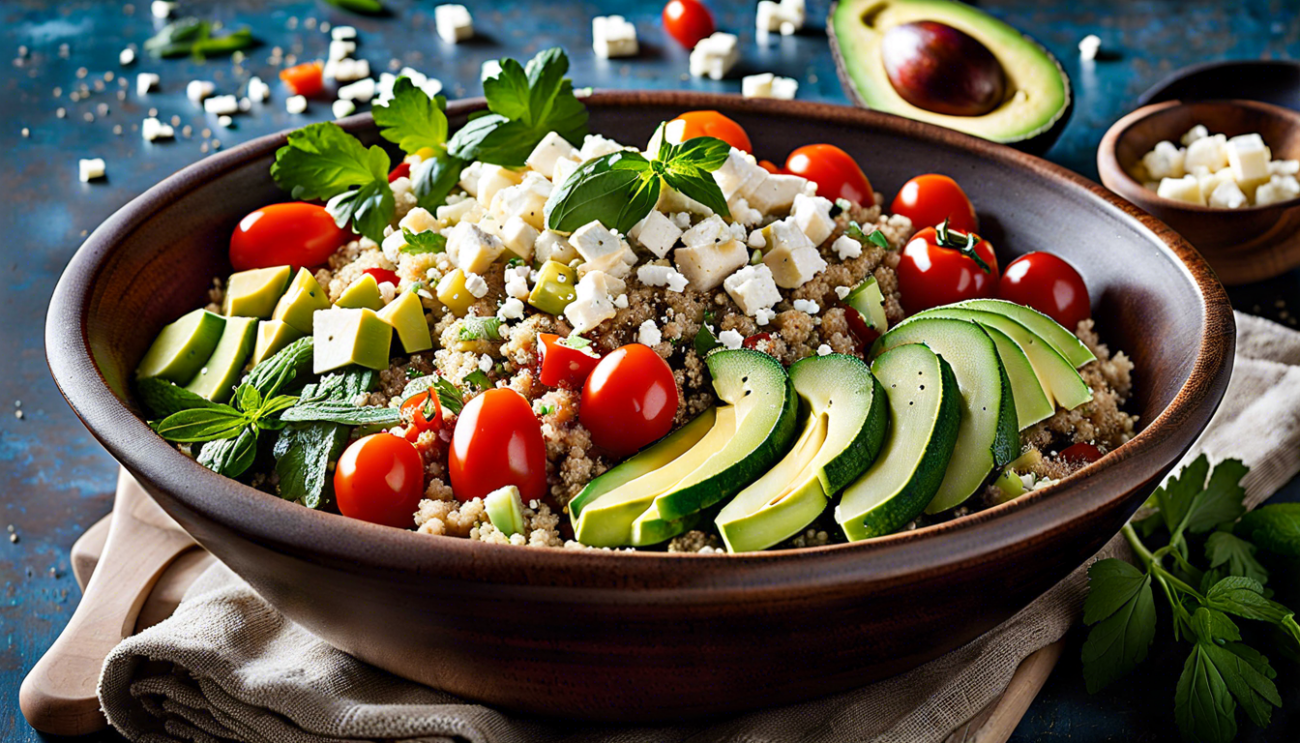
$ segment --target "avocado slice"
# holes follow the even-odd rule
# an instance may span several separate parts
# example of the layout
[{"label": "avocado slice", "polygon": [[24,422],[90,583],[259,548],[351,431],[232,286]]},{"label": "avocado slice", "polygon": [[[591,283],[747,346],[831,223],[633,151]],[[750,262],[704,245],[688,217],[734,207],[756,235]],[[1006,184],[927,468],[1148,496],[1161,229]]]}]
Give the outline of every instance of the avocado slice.
[{"label": "avocado slice", "polygon": [[313,332],[313,315],[318,310],[327,309],[331,307],[327,294],[320,286],[310,271],[300,268],[287,290],[277,304],[272,315],[273,319],[285,322],[306,335]]},{"label": "avocado slice", "polygon": [[334,304],[344,308],[366,308],[379,312],[384,306],[377,282],[372,274],[364,274],[361,278],[353,282],[339,297]]},{"label": "avocado slice", "polygon": [[864,362],[853,356],[833,354],[802,359],[791,366],[788,373],[806,414],[804,428],[788,454],[770,470],[723,507],[715,521],[729,552],[763,550],[802,531],[822,513],[831,497],[855,479],[872,464],[882,444],[888,423],[887,395]]},{"label": "avocado slice", "polygon": [[282,266],[249,270],[232,274],[227,283],[222,310],[224,315],[260,318],[270,318],[279,300],[284,293],[292,274],[291,266]]},{"label": "avocado slice", "polygon": [[835,518],[849,539],[854,541],[892,533],[922,513],[938,491],[953,458],[962,415],[962,400],[953,368],[924,344],[910,342],[883,353],[875,359],[871,368],[886,394],[889,406],[889,425],[883,446],[871,467],[846,489],[835,511]]},{"label": "avocado slice", "polygon": [[703,514],[698,511],[680,519],[672,520],[663,518],[655,504],[651,504],[633,523],[629,545],[635,547],[650,546],[664,542],[697,526],[703,519]]},{"label": "avocado slice", "polygon": [[378,316],[396,330],[399,339],[406,353],[413,353],[433,348],[431,334],[420,297],[413,292],[408,291],[401,294],[378,312]]},{"label": "avocado slice", "polygon": [[525,534],[527,526],[521,494],[517,486],[507,485],[490,493],[483,499],[485,510],[491,524],[498,530],[508,537],[517,534]]},{"label": "avocado slice", "polygon": [[936,513],[959,505],[979,490],[993,469],[1004,465],[1020,452],[1015,405],[1011,385],[992,339],[977,323],[963,320],[926,317],[913,319],[897,326],[879,339],[878,347],[881,352],[909,343],[923,343],[950,364],[959,386],[963,403],[956,445],[942,484],[927,508],[926,513]]},{"label": "avocado slice", "polygon": [[313,322],[314,330],[313,373],[320,374],[353,364],[376,370],[387,369],[393,329],[373,311],[365,308],[353,309],[334,308],[317,312]]},{"label": "avocado slice", "polygon": [[200,370],[186,385],[186,389],[214,402],[225,402],[231,395],[248,361],[252,351],[259,321],[254,317],[229,317],[226,322],[218,345]]},{"label": "avocado slice", "polygon": [[188,313],[162,329],[137,367],[136,374],[138,378],[161,378],[183,386],[197,374],[216,348],[221,338],[226,322],[226,318],[203,309],[198,309]]},{"label": "avocado slice", "polygon": [[[950,0],[839,0],[832,9],[828,21],[828,33],[839,77],[847,93],[860,106],[953,129],[1034,152],[1045,152],[1062,132],[1072,105],[1069,79],[1055,58],[1044,48],[1009,25],[972,6]],[[1006,79],[1002,102],[983,115],[951,115],[928,110],[908,102],[895,88],[888,76],[882,53],[883,41],[889,30],[907,23],[937,21],[967,34],[988,49],[1000,65]]]},{"label": "avocado slice", "polygon": [[286,323],[276,320],[261,320],[258,325],[253,355],[250,363],[254,366],[303,336],[301,332]]},{"label": "avocado slice", "polygon": [[887,331],[888,325],[884,305],[885,301],[877,281],[874,276],[868,276],[845,296],[842,301],[847,306],[858,312],[867,326],[876,332],[882,334]]},{"label": "avocado slice", "polygon": [[1019,322],[1053,346],[1070,364],[1077,368],[1097,359],[1087,346],[1070,330],[1064,327],[1048,316],[1030,307],[1005,300],[991,299],[978,299],[962,302],[957,306],[1001,314]]}]

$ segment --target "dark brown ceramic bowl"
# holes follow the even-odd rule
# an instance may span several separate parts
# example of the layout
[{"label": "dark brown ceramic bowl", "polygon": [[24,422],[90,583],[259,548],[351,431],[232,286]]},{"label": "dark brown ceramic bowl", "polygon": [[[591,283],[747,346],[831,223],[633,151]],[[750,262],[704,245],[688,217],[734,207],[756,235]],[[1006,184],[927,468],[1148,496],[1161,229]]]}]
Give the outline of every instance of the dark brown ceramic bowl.
[{"label": "dark brown ceramic bowl", "polygon": [[1204,124],[1211,133],[1233,136],[1259,132],[1277,159],[1300,159],[1300,113],[1267,103],[1245,100],[1187,102],[1169,101],[1144,106],[1121,119],[1107,131],[1099,147],[1097,157],[1100,178],[1107,187],[1165,222],[1193,244],[1211,264],[1225,283],[1241,284],[1273,277],[1300,264],[1300,198],[1265,206],[1229,210],[1198,206],[1160,197],[1130,175],[1133,166],[1162,139],[1177,143],[1182,135],[1197,124]]},{"label": "dark brown ceramic bowl", "polygon": [[[127,387],[132,370],[159,327],[202,302],[213,275],[226,273],[226,240],[240,217],[257,206],[286,199],[268,177],[268,166],[284,135],[263,138],[205,159],[150,190],[104,223],[76,254],[55,291],[47,324],[47,352],[55,380],[86,426],[184,528],[286,615],[338,647],[399,675],[502,707],[568,717],[629,721],[708,716],[816,697],[904,671],[951,650],[1008,618],[1088,558],[1117,531],[1208,423],[1229,381],[1235,330],[1226,294],[1199,256],[1165,226],[1081,177],[1012,149],[921,123],[852,108],[685,93],[609,92],[590,96],[591,128],[627,142],[646,141],[658,123],[688,109],[721,109],[748,129],[758,152],[775,159],[807,142],[834,142],[859,158],[878,190],[891,194],[914,174],[936,171],[953,174],[973,197],[987,234],[1004,257],[1037,249],[1055,250],[1077,266],[1089,284],[1100,330],[1110,344],[1133,357],[1142,432],[1064,484],[946,524],[858,544],[733,556],[523,549],[426,536],[304,509],[210,472],[168,446],[142,422]],[[343,123],[366,141],[378,140],[369,115]],[[451,104],[452,126],[460,126],[481,100]]]}]

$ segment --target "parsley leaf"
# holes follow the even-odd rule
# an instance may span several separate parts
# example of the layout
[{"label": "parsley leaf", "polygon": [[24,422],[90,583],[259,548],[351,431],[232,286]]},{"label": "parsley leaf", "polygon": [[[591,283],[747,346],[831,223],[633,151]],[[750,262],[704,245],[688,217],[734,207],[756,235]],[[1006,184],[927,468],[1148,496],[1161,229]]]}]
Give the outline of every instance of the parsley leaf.
[{"label": "parsley leaf", "polygon": [[390,163],[389,156],[377,144],[367,148],[333,122],[322,122],[291,132],[286,145],[278,150],[270,173],[277,184],[299,200],[328,199],[327,208],[341,227],[352,221],[358,231],[376,242],[382,242],[384,229],[391,220],[395,209],[395,201],[387,180]]},{"label": "parsley leaf", "polygon": [[290,425],[278,437],[272,451],[276,461],[275,469],[279,476],[278,491],[281,498],[298,502],[309,508],[318,508],[328,501],[331,483],[328,474],[328,464],[340,455],[348,439],[348,427],[328,422],[306,422]]},{"label": "parsley leaf", "polygon": [[336,195],[327,202],[326,209],[335,219],[336,224],[343,226],[351,223],[356,231],[376,242],[382,242],[385,228],[389,225],[395,212],[395,198],[385,178],[383,182],[373,181],[357,189],[352,189]]},{"label": "parsley leaf", "polygon": [[411,154],[427,147],[440,152],[446,144],[448,132],[448,122],[444,112],[445,97],[431,98],[408,78],[404,76],[397,79],[393,88],[393,97],[387,104],[373,108],[373,116],[383,138],[398,145],[404,152]]},{"label": "parsley leaf", "polygon": [[1244,515],[1235,530],[1244,535],[1260,548],[1276,554],[1293,557],[1300,557],[1300,503],[1281,503],[1261,507]]},{"label": "parsley leaf", "polygon": [[1262,584],[1267,582],[1269,573],[1254,556],[1256,549],[1254,545],[1228,532],[1217,531],[1209,535],[1205,546],[1206,556],[1210,561],[1211,570],[1226,565],[1229,575],[1251,578]]},{"label": "parsley leaf", "polygon": [[1294,612],[1284,606],[1265,597],[1263,587],[1258,581],[1248,577],[1228,576],[1215,583],[1205,594],[1205,606],[1244,618],[1272,623],[1289,632],[1300,641],[1300,629],[1294,620]]},{"label": "parsley leaf", "polygon": [[1233,522],[1246,512],[1243,504],[1244,490],[1240,485],[1240,481],[1249,470],[1240,460],[1229,459],[1218,463],[1214,468],[1202,492],[1195,497],[1188,512],[1186,529],[1193,533],[1201,533],[1212,530],[1220,524]]},{"label": "parsley leaf", "polygon": [[1084,606],[1084,623],[1093,626],[1082,648],[1083,669],[1088,692],[1095,693],[1132,669],[1145,658],[1155,632],[1156,619],[1151,577],[1123,560],[1107,559],[1094,563],[1089,569],[1089,593]]},{"label": "parsley leaf", "polygon": [[256,42],[248,28],[243,28],[223,36],[212,36],[213,26],[211,22],[190,17],[177,20],[164,26],[158,33],[144,42],[143,48],[155,57],[166,58],[227,54],[254,46]]},{"label": "parsley leaf", "polygon": [[414,255],[443,253],[446,249],[446,237],[430,230],[423,231],[418,233],[413,233],[403,227],[403,234],[406,244],[400,249],[401,253]]},{"label": "parsley leaf", "polygon": [[1176,687],[1175,696],[1175,721],[1184,738],[1205,743],[1227,743],[1235,737],[1237,730],[1235,715],[1236,705],[1222,674],[1206,651],[1212,644],[1197,642],[1187,660]]}]

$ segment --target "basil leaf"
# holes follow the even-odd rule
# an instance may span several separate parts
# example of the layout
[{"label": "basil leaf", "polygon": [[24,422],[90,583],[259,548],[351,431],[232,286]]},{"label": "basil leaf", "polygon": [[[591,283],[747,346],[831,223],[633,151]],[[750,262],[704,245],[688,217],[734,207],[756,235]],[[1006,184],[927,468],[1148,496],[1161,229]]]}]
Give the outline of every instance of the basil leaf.
[{"label": "basil leaf", "polygon": [[[553,231],[572,232],[593,221],[599,221],[607,227],[624,233],[648,214],[658,199],[658,179],[650,169],[650,162],[636,151],[620,151],[586,161],[557,188],[553,190],[545,205],[546,226]],[[654,184],[653,200],[648,200],[649,192],[642,189],[645,180]]]},{"label": "basil leaf", "polygon": [[458,415],[464,407],[464,396],[457,387],[444,377],[437,376],[432,387],[436,390],[441,406]]},{"label": "basil leaf", "polygon": [[325,422],[295,424],[287,427],[278,437],[272,451],[276,461],[275,469],[279,476],[278,491],[282,498],[298,502],[307,507],[315,509],[327,502],[331,484],[327,466],[340,455],[348,438],[348,428]]},{"label": "basil leaf", "polygon": [[154,417],[161,419],[186,409],[216,407],[218,404],[168,380],[160,378],[144,378],[135,380],[136,391],[144,405]]},{"label": "basil leaf", "polygon": [[301,200],[329,199],[350,189],[382,183],[382,188],[387,190],[387,175],[390,168],[390,157],[377,144],[367,148],[336,124],[329,122],[321,122],[290,132],[286,145],[277,150],[275,161],[271,167],[271,176],[280,187],[291,192],[293,198]]},{"label": "basil leaf", "polygon": [[1262,549],[1276,554],[1293,557],[1300,557],[1300,503],[1281,503],[1261,507],[1244,515],[1234,531],[1241,533]]},{"label": "basil leaf", "polygon": [[448,154],[441,154],[435,157],[421,162],[411,170],[411,178],[418,205],[431,212],[446,202],[446,198],[458,184],[461,172],[467,164],[464,160]]},{"label": "basil leaf", "polygon": [[708,355],[709,352],[721,346],[721,344],[706,324],[702,323],[695,337],[694,342],[694,347],[698,355],[702,358]]},{"label": "basil leaf", "polygon": [[704,136],[690,139],[670,147],[657,158],[666,162],[670,170],[681,172],[692,170],[712,172],[720,168],[730,156],[731,145],[724,141],[714,137]]},{"label": "basil leaf", "polygon": [[407,77],[399,77],[393,86],[393,98],[385,105],[373,107],[373,116],[383,138],[398,145],[405,153],[412,154],[423,148],[430,148],[441,151],[447,141],[448,125],[446,116],[438,101],[430,97]]},{"label": "basil leaf", "polygon": [[448,150],[451,155],[467,161],[476,160],[513,168],[524,167],[527,158],[541,138],[534,139],[527,125],[521,122],[512,121],[494,112],[471,120],[454,135],[448,145]]},{"label": "basil leaf", "polygon": [[395,198],[385,176],[384,181],[373,181],[363,186],[340,193],[329,199],[325,208],[334,218],[337,225],[342,228],[346,228],[350,222],[355,230],[379,244],[384,238],[384,230],[390,224],[395,213]]},{"label": "basil leaf", "polygon": [[434,254],[446,252],[446,236],[430,231],[415,233],[403,228],[403,233],[406,244],[400,249],[401,253],[416,255],[417,254]]},{"label": "basil leaf", "polygon": [[693,169],[677,171],[669,169],[662,175],[669,187],[704,205],[720,216],[730,217],[729,208],[719,186],[709,173]]},{"label": "basil leaf", "polygon": [[388,426],[395,425],[400,422],[400,413],[396,408],[373,406],[358,406],[342,401],[321,401],[297,405],[287,410],[280,416],[280,420],[291,423],[296,422],[321,421],[353,426],[366,425]]},{"label": "basil leaf", "polygon": [[235,438],[211,441],[204,444],[197,458],[198,463],[224,476],[234,478],[243,474],[254,462],[257,450],[258,432],[254,426],[245,426]]},{"label": "basil leaf", "polygon": [[162,420],[151,423],[151,427],[166,440],[177,443],[195,443],[236,437],[248,423],[247,417],[239,411],[227,405],[218,405],[214,407],[186,409],[173,414]]},{"label": "basil leaf", "polygon": [[384,8],[380,0],[326,0],[327,3],[345,10],[360,14],[369,15],[376,15],[384,13]]},{"label": "basil leaf", "polygon": [[269,398],[295,381],[300,377],[310,373],[313,361],[314,343],[312,336],[308,336],[295,341],[255,366],[245,378],[245,383],[256,387],[264,398]]}]

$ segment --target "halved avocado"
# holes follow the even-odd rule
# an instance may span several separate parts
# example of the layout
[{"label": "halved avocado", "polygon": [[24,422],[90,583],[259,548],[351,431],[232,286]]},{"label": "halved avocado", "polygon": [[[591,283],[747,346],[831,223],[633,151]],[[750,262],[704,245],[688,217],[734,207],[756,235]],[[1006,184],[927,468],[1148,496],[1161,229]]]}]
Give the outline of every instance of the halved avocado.
[{"label": "halved avocado", "polygon": [[[969,5],[951,0],[838,0],[828,18],[828,33],[839,76],[843,86],[857,105],[954,129],[1036,153],[1045,152],[1055,141],[1067,121],[1072,102],[1068,77],[1055,58],[1040,45],[1005,23]],[[896,90],[887,73],[881,47],[888,31],[908,23],[933,21],[954,28],[984,45],[1000,65],[1005,77],[1001,103],[982,115],[953,115],[927,110],[909,102]]]},{"label": "halved avocado", "polygon": [[865,363],[853,356],[835,354],[803,358],[788,369],[806,416],[803,430],[789,452],[778,464],[724,506],[715,521],[729,552],[763,550],[798,533],[821,514],[830,498],[869,467],[879,451],[888,423],[888,404],[886,394]]},{"label": "halved avocado", "polygon": [[993,341],[979,325],[969,321],[927,317],[914,319],[897,326],[879,339],[877,349],[880,353],[905,344],[923,343],[950,364],[961,391],[963,406],[956,444],[942,484],[934,498],[926,508],[926,513],[937,513],[957,506],[979,490],[992,470],[1007,463],[1019,453],[1019,440],[1012,387]]},{"label": "halved avocado", "polygon": [[1073,332],[1046,315],[1030,307],[1006,300],[992,299],[976,299],[959,303],[959,306],[982,310],[1004,315],[1017,321],[1048,342],[1068,361],[1077,368],[1095,360],[1095,356]]},{"label": "halved avocado", "polygon": [[923,344],[913,343],[900,346],[877,357],[871,368],[886,394],[889,406],[889,425],[884,444],[872,466],[857,480],[848,486],[835,510],[835,518],[850,540],[859,540],[894,532],[921,513],[939,489],[952,458],[962,415],[962,403],[957,381],[949,364]]}]

